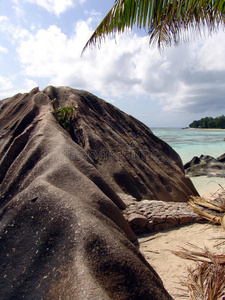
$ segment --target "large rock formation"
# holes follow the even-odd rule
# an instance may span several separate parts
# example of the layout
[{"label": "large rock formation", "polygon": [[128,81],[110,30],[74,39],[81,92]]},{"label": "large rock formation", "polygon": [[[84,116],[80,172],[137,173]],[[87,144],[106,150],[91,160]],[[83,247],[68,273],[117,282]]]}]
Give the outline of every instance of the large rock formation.
[{"label": "large rock formation", "polygon": [[152,134],[151,130],[139,121],[117,109],[112,105],[98,98],[87,92],[63,88],[58,89],[49,87],[42,91],[51,99],[57,99],[56,106],[63,106],[71,104],[77,107],[76,116],[70,130],[71,138],[83,148],[88,155],[94,165],[111,187],[118,193],[127,193],[138,199],[156,199],[168,201],[186,202],[190,194],[197,193],[189,179],[185,177],[182,163],[180,158],[174,150],[167,144]]},{"label": "large rock formation", "polygon": [[[189,195],[196,192],[190,181],[185,178],[182,165],[178,156],[170,147],[153,135],[147,127],[133,118],[121,112],[111,105],[86,92],[63,87],[59,88],[49,87],[40,92],[37,88],[26,94],[18,94],[11,98],[3,100],[0,107],[0,237],[0,299],[161,299],[171,299],[158,276],[132,243],[136,238],[120,211],[126,206],[117,193],[125,192],[141,200],[143,195],[147,197],[171,201],[186,201]],[[54,107],[72,105],[77,107],[74,117],[69,126],[69,132],[62,128],[56,119]]]}]

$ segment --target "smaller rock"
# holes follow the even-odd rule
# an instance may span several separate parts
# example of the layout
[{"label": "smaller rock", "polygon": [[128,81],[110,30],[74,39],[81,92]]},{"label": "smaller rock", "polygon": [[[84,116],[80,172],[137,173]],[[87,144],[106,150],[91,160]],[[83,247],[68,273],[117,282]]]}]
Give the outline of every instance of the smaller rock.
[{"label": "smaller rock", "polygon": [[153,229],[154,223],[153,221],[149,221],[147,225],[147,229],[150,231],[154,230]]},{"label": "smaller rock", "polygon": [[225,153],[218,158],[216,160],[214,157],[206,155],[202,155],[198,158],[199,157],[194,157],[191,161],[185,164],[184,167],[186,175],[194,177],[195,176],[202,176],[204,175],[210,177],[215,177],[213,176],[220,177],[224,177],[225,171],[225,162],[224,164],[225,158]]},{"label": "smaller rock", "polygon": [[179,221],[180,225],[190,223],[194,222],[193,221],[193,217],[189,215],[179,215]]},{"label": "smaller rock", "polygon": [[[143,204],[148,204],[148,205],[152,203],[152,201],[155,201],[153,200],[149,200],[145,199],[141,201]],[[155,200],[158,201],[160,200]]]},{"label": "smaller rock", "polygon": [[194,156],[189,162],[184,165],[184,168],[185,170],[189,168],[194,166],[195,165],[199,164],[200,162],[200,158],[196,156]]},{"label": "smaller rock", "polygon": [[131,225],[135,225],[139,228],[144,228],[148,223],[148,219],[144,216],[140,214],[134,213],[133,213],[129,215],[127,221],[128,219],[128,221]]},{"label": "smaller rock", "polygon": [[167,216],[166,221],[166,222],[174,225],[178,225],[178,221],[175,217],[171,216]]},{"label": "smaller rock", "polygon": [[154,224],[159,224],[164,222],[165,220],[165,219],[159,216],[156,216],[152,217],[152,222],[153,220]]},{"label": "smaller rock", "polygon": [[218,161],[222,163],[224,163],[225,161],[225,153],[223,154],[217,158]]},{"label": "smaller rock", "polygon": [[154,231],[157,231],[155,232],[160,231],[161,231],[165,229],[164,225],[166,224],[163,223],[159,223],[161,224],[155,224],[154,227]]}]

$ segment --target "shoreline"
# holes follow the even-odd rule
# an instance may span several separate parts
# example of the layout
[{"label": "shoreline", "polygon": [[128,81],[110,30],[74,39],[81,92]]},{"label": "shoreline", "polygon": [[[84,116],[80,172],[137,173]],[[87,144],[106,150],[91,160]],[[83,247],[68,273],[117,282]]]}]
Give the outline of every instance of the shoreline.
[{"label": "shoreline", "polygon": [[188,127],[186,128],[181,128],[184,130],[203,130],[210,131],[208,130],[219,131],[224,131],[225,129],[219,128],[194,128]]}]

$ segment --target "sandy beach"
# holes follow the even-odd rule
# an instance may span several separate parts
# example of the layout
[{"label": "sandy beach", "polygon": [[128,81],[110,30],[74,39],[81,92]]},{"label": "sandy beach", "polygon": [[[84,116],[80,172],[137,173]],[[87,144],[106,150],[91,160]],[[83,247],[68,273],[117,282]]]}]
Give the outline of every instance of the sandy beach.
[{"label": "sandy beach", "polygon": [[[184,294],[188,295],[188,289],[181,283],[186,280],[188,273],[188,268],[194,269],[196,264],[195,262],[181,258],[172,253],[171,250],[176,251],[181,250],[181,247],[191,250],[196,250],[192,245],[199,247],[198,251],[201,249],[207,248],[214,253],[219,254],[225,254],[225,233],[221,226],[218,226],[206,224],[193,224],[166,231],[155,233],[139,235],[138,238],[140,245],[140,250],[144,255],[148,261],[155,269],[162,279],[166,288],[169,292],[176,300],[189,299],[189,297],[185,297]],[[220,185],[225,187],[225,179],[219,178],[195,177],[192,180],[200,195],[209,198],[218,193],[221,188]],[[224,238],[224,242],[222,245],[221,243]]]},{"label": "sandy beach", "polygon": [[225,178],[213,177],[201,176],[197,176],[199,177],[191,177],[191,179],[193,183],[200,195],[200,196],[208,198],[212,197],[221,191],[221,187],[225,189]]},{"label": "sandy beach", "polygon": [[[149,235],[145,235],[139,236],[140,250],[144,255],[148,261],[155,269],[162,279],[165,287],[172,296],[177,300],[184,299],[189,299],[181,295],[188,294],[188,289],[183,286],[181,282],[186,280],[188,273],[187,268],[195,268],[195,262],[181,258],[172,253],[171,250],[178,251],[183,247],[190,250],[197,250],[189,244],[191,244],[201,248],[202,249],[206,248],[214,253],[221,254],[225,254],[225,233],[220,226],[204,224],[194,224],[185,226],[171,230]],[[224,239],[224,244],[217,246],[215,246],[223,240],[220,239]],[[151,238],[153,239],[146,242],[145,241]]]}]

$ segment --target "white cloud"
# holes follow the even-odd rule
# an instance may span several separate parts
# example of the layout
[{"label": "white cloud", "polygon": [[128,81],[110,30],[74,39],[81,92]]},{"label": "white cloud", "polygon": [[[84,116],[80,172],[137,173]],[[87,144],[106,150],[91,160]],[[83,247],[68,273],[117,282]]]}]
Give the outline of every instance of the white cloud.
[{"label": "white cloud", "polygon": [[50,78],[54,77],[54,74],[60,71],[60,70],[64,64],[64,59],[68,59],[68,52],[67,50],[69,41],[67,39],[66,35],[63,34],[60,29],[54,25],[52,25],[46,30],[42,29],[38,30],[36,35],[30,35],[28,40],[22,40],[18,50],[20,61],[23,65],[25,69],[25,74],[30,76],[39,77],[46,77]]},{"label": "white cloud", "polygon": [[[204,112],[225,109],[225,89],[224,82],[225,74],[224,51],[225,51],[224,32],[221,32],[205,39],[200,40],[194,43],[190,43],[174,49],[171,48],[167,53],[167,61],[171,61],[170,76],[169,80],[171,88],[167,89],[166,97],[163,98],[164,109],[168,111],[189,112],[193,113],[197,111],[204,113]],[[166,78],[162,75],[163,82],[166,83]]]},{"label": "white cloud", "polygon": [[207,39],[200,47],[200,49],[198,53],[198,62],[199,62],[197,66],[202,69],[208,71],[214,71],[212,70],[218,71],[225,70],[225,63],[224,54],[225,44],[224,31],[220,31],[219,33],[212,36]]},{"label": "white cloud", "polygon": [[23,40],[29,36],[30,35],[28,30],[25,29],[19,25],[16,25],[16,26],[11,23],[8,17],[4,16],[0,16],[0,30],[11,43],[13,43],[19,40],[19,41]]},{"label": "white cloud", "polygon": [[96,18],[97,21],[101,15],[102,17],[102,14],[100,12],[93,9],[91,10],[86,10],[83,12],[87,15],[88,15],[92,16]]},{"label": "white cloud", "polygon": [[0,76],[0,100],[1,100],[8,97],[12,97],[12,95],[14,95],[18,93],[26,93],[31,90],[35,87],[39,86],[38,85],[35,81],[26,78],[23,82],[20,87],[15,88],[12,81],[8,78],[7,78]]},{"label": "white cloud", "polygon": [[6,78],[7,77],[0,76],[0,90],[4,90],[4,91],[12,88],[13,86],[12,81],[11,83],[10,79]]},{"label": "white cloud", "polygon": [[139,37],[135,34],[128,33],[117,37],[116,42],[109,37],[100,49],[87,49],[81,59],[82,49],[92,32],[90,27],[92,19],[81,21],[77,23],[74,33],[71,37],[66,36],[56,25],[50,26],[47,30],[41,29],[34,34],[26,35],[26,39],[22,38],[20,44],[17,49],[20,61],[25,75],[32,78],[46,78],[52,85],[66,85],[95,92],[106,99],[130,97],[136,96],[140,98],[144,96],[160,103],[164,110],[172,112],[188,112],[204,111],[212,109],[225,108],[225,88],[223,80],[225,76],[225,65],[223,57],[225,50],[224,33],[220,33],[208,39],[204,39],[194,43],[189,43],[179,47],[168,48],[161,55],[157,49],[148,48],[148,37]]},{"label": "white cloud", "polygon": [[0,16],[0,22],[4,22],[8,20],[8,17],[6,16]]},{"label": "white cloud", "polygon": [[24,92],[26,92],[32,89],[33,89],[33,88],[38,86],[38,83],[36,81],[26,78],[24,81]]},{"label": "white cloud", "polygon": [[13,5],[12,6],[13,9],[17,18],[21,18],[21,19],[25,20],[25,12],[21,6],[21,1],[19,4],[19,0],[12,0]]},{"label": "white cloud", "polygon": [[4,47],[0,45],[0,52],[7,53],[8,52],[7,48]]},{"label": "white cloud", "polygon": [[[27,2],[34,4],[36,4],[43,8],[52,13],[54,13],[58,16],[69,8],[73,6],[74,4],[73,0],[24,0]],[[81,0],[80,0],[82,4],[85,1]]]}]

